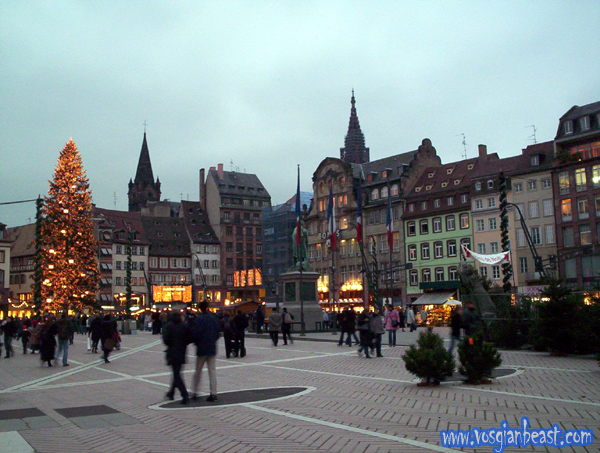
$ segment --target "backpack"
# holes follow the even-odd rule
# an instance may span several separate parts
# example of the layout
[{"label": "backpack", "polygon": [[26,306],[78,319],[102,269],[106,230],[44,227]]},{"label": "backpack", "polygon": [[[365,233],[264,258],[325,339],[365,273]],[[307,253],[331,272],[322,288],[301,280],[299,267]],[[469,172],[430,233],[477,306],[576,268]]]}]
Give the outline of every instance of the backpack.
[{"label": "backpack", "polygon": [[291,324],[293,319],[290,313],[288,312],[286,312],[284,318],[284,323]]}]

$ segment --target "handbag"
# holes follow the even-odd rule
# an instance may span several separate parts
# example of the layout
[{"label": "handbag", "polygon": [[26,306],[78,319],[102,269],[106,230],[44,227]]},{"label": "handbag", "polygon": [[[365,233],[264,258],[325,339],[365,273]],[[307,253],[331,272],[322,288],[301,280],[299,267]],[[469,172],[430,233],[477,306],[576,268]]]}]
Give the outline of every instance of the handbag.
[{"label": "handbag", "polygon": [[103,350],[104,349],[113,351],[112,350],[114,349],[116,342],[117,341],[113,338],[108,338],[104,340]]},{"label": "handbag", "polygon": [[399,324],[398,321],[394,320],[392,320],[392,327],[394,328],[398,327]]}]

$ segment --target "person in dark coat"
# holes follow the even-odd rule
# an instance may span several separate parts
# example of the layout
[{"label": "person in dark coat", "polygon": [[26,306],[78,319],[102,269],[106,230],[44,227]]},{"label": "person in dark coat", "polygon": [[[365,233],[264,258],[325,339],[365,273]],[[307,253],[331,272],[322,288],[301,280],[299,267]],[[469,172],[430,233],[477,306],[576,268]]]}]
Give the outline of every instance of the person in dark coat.
[{"label": "person in dark coat", "polygon": [[197,392],[200,384],[201,372],[206,362],[208,370],[210,394],[207,398],[207,402],[212,402],[217,401],[217,388],[216,365],[217,342],[220,337],[220,323],[218,317],[208,311],[208,301],[202,301],[199,305],[201,312],[195,319],[192,328],[192,339],[196,346],[196,369],[193,378],[191,399],[197,399]]},{"label": "person in dark coat", "polygon": [[167,364],[172,367],[173,375],[170,388],[166,395],[167,399],[174,400],[175,387],[178,389],[182,397],[181,404],[187,404],[189,400],[189,395],[182,377],[181,373],[183,366],[186,362],[186,356],[187,346],[191,341],[191,335],[187,324],[183,322],[180,313],[172,313],[169,317],[166,325],[163,329],[163,343],[167,346],[166,355]]},{"label": "person in dark coat", "polygon": [[106,314],[101,322],[100,327],[100,338],[102,346],[103,354],[102,360],[103,359],[105,363],[110,363],[108,359],[110,353],[114,348],[116,344],[116,331],[117,333],[116,321],[112,320],[111,319],[110,315]]},{"label": "person in dark coat", "polygon": [[462,307],[457,307],[453,312],[450,319],[450,326],[451,330],[450,345],[448,351],[451,355],[452,354],[455,344],[460,341],[462,322],[463,324],[462,317]]},{"label": "person in dark coat", "polygon": [[90,322],[90,330],[89,334],[91,338],[92,346],[92,353],[98,353],[98,344],[100,340],[101,326],[102,321],[100,315],[96,315]]},{"label": "person in dark coat", "polygon": [[241,310],[237,310],[237,313],[232,322],[233,323],[234,337],[234,348],[239,352],[239,356],[243,358],[246,356],[245,339],[245,331],[249,326],[249,322],[247,317]]},{"label": "person in dark coat", "polygon": [[255,313],[256,329],[257,334],[258,334],[262,333],[262,329],[264,324],[265,316],[262,306],[263,305],[259,305]]},{"label": "person in dark coat", "polygon": [[45,361],[49,367],[52,367],[52,360],[54,359],[56,344],[55,336],[57,332],[54,316],[49,316],[44,323],[40,332],[40,356],[42,364],[43,365]]},{"label": "person in dark coat", "polygon": [[357,322],[357,326],[359,331],[360,339],[360,346],[357,353],[360,357],[364,351],[364,353],[366,358],[370,358],[369,351],[371,341],[370,320],[369,316],[366,310],[358,315]]},{"label": "person in dark coat", "polygon": [[237,356],[237,348],[234,347],[234,342],[235,334],[233,328],[232,321],[231,317],[229,313],[225,313],[221,320],[221,329],[223,333],[225,348],[226,358],[230,358],[232,356],[230,355]]},{"label": "person in dark coat", "polygon": [[9,316],[6,321],[2,324],[2,328],[4,335],[4,341],[5,349],[6,353],[5,358],[9,358],[14,355],[14,351],[12,347],[12,339],[16,336],[17,332],[17,325],[14,320],[12,316]]}]

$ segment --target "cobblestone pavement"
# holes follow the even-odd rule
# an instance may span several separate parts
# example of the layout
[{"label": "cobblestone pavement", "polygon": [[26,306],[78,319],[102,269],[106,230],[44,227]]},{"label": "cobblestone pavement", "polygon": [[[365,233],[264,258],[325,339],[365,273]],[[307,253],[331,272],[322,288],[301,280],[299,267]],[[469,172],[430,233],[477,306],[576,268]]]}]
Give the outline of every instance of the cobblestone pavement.
[{"label": "cobblestone pavement", "polygon": [[[218,405],[200,401],[188,407],[163,399],[171,377],[164,360],[164,348],[159,337],[141,331],[136,335],[123,336],[122,349],[112,354],[110,364],[101,363],[98,355],[87,352],[85,337],[78,335],[69,350],[70,367],[41,367],[38,355],[22,355],[19,343],[14,358],[0,360],[0,453],[43,452],[241,452],[245,453],[290,452],[404,452],[459,451],[441,447],[440,430],[499,427],[505,419],[511,427],[518,427],[522,416],[528,416],[533,428],[550,428],[554,423],[563,429],[593,429],[595,444],[585,447],[564,448],[564,451],[600,452],[600,369],[593,359],[573,357],[551,357],[547,354],[524,351],[502,351],[504,375],[490,385],[468,386],[455,381],[436,387],[417,387],[413,376],[406,372],[401,356],[406,347],[383,347],[383,358],[359,358],[355,347],[337,346],[337,336],[330,333],[308,334],[287,346],[273,347],[266,334],[247,337],[247,357],[226,359],[221,342],[217,364],[219,398]],[[416,337],[415,333],[399,332],[399,344],[410,344]],[[187,364],[184,375],[188,387],[191,382],[192,366]],[[461,451],[491,452],[493,447],[486,446]],[[548,447],[528,447],[529,451],[559,451]],[[208,378],[204,373],[200,390],[207,392]],[[522,451],[514,446],[504,451]]]}]

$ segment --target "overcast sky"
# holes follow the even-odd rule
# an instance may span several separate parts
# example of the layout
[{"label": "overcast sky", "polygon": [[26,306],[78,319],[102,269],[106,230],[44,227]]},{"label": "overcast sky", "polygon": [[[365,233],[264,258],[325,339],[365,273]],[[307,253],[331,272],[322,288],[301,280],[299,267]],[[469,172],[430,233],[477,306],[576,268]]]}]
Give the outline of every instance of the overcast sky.
[{"label": "overcast sky", "polygon": [[[61,149],[72,136],[80,152],[97,206],[127,210],[127,183],[135,176],[146,120],[147,136],[154,175],[160,177],[163,198],[198,200],[198,170],[224,163],[226,168],[257,174],[276,204],[286,201],[296,190],[296,165],[301,164],[301,190],[312,191],[312,175],[322,158],[339,155],[348,126],[351,91],[355,90],[358,118],[373,160],[416,149],[424,138],[430,138],[444,164],[462,159],[464,132],[467,157],[475,157],[480,142],[503,157],[516,155],[533,140],[533,124],[538,142],[554,139],[559,119],[570,107],[600,101],[600,4],[599,0],[555,1],[221,1],[22,1],[2,1],[0,12],[0,202],[24,200],[46,194]],[[0,221],[12,227],[34,220],[34,203],[23,205],[0,205]]]}]

